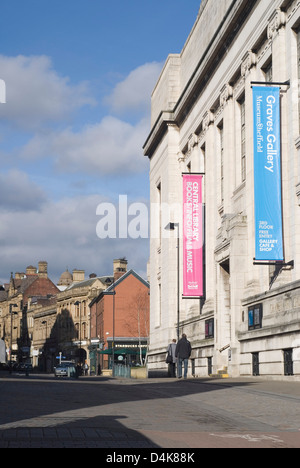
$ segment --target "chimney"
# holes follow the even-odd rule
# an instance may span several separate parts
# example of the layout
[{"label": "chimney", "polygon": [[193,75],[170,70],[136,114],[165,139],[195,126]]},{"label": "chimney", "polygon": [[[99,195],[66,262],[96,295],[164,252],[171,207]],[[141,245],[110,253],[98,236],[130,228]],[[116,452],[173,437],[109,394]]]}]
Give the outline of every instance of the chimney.
[{"label": "chimney", "polygon": [[21,279],[21,280],[25,278],[26,277],[25,273],[20,272],[16,272],[15,275],[15,279]]},{"label": "chimney", "polygon": [[116,281],[121,277],[127,272],[127,267],[128,261],[124,258],[122,259],[117,259],[113,261],[114,277],[114,281]]},{"label": "chimney", "polygon": [[32,266],[28,266],[26,269],[26,276],[30,276],[35,275],[37,274],[37,270],[36,267]]},{"label": "chimney", "polygon": [[73,269],[73,283],[77,283],[81,282],[85,280],[85,271],[83,270],[79,270],[75,269],[74,271]]},{"label": "chimney", "polygon": [[46,261],[40,261],[38,264],[38,276],[41,278],[48,278],[48,274],[47,270],[48,264]]}]

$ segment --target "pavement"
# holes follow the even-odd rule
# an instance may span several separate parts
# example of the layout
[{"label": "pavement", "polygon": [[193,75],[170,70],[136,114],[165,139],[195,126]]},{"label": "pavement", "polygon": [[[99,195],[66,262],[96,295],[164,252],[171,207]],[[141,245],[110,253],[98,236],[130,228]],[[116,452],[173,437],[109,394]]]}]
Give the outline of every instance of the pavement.
[{"label": "pavement", "polygon": [[182,451],[195,457],[199,456],[198,448],[300,448],[300,382],[282,382],[261,380],[261,378],[216,380],[204,379],[150,379],[140,380],[97,377],[82,377],[78,379],[55,379],[50,375],[36,375],[8,374],[0,372],[0,448],[106,448],[105,454],[136,453],[161,453]]}]

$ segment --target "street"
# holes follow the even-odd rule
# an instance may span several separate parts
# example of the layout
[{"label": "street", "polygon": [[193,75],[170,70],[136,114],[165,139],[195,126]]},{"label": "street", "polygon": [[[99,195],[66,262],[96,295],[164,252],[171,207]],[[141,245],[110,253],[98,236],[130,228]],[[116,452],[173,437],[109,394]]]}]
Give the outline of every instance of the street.
[{"label": "street", "polygon": [[198,448],[300,448],[300,382],[270,382],[257,379],[221,380],[190,379],[186,380],[166,379],[132,380],[97,377],[83,377],[78,380],[63,379],[58,380],[46,375],[10,375],[2,373],[0,377],[1,404],[0,409],[0,448],[98,448],[113,449],[111,457],[118,457],[118,449],[140,449],[173,449],[183,449],[189,453]]}]

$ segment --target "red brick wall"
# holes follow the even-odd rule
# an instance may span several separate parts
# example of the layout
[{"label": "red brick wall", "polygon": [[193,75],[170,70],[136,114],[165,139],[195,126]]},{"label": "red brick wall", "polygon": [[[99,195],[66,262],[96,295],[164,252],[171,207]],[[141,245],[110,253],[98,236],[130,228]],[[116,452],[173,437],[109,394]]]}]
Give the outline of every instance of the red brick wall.
[{"label": "red brick wall", "polygon": [[[98,313],[98,318],[97,322],[98,328],[98,333],[105,342],[105,346],[107,346],[107,336],[112,339],[113,337],[113,296],[115,300],[115,338],[126,337],[147,337],[149,334],[149,315],[150,303],[149,288],[132,274],[130,274],[115,287],[116,296],[105,294],[99,302],[97,307]],[[139,320],[140,322],[140,334],[139,331]],[[105,334],[109,331],[109,335]]]}]

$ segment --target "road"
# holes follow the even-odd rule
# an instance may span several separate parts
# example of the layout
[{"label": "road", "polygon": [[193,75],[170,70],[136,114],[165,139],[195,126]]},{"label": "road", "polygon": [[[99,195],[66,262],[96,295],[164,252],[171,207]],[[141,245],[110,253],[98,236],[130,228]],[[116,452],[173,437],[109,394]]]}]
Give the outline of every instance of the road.
[{"label": "road", "polygon": [[179,449],[188,450],[202,448],[300,448],[300,382],[273,382],[251,379],[208,380],[202,379],[185,380],[167,379],[132,380],[97,377],[85,377],[78,380],[55,380],[52,376],[34,375],[27,377],[23,375],[7,375],[0,372],[0,448],[87,448],[126,449]]}]

